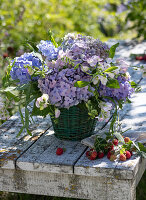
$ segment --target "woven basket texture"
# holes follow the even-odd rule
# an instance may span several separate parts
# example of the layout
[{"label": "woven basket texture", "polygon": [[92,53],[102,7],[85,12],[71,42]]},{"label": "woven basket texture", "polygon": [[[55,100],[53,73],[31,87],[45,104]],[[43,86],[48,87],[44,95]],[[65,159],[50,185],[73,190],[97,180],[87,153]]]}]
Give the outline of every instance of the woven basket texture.
[{"label": "woven basket texture", "polygon": [[94,119],[90,119],[88,114],[87,110],[79,108],[80,107],[74,106],[68,109],[64,109],[62,110],[57,122],[57,123],[54,122],[54,118],[51,118],[55,134],[56,137],[60,139],[66,140],[77,141],[81,140],[93,134],[96,124],[96,120]]}]

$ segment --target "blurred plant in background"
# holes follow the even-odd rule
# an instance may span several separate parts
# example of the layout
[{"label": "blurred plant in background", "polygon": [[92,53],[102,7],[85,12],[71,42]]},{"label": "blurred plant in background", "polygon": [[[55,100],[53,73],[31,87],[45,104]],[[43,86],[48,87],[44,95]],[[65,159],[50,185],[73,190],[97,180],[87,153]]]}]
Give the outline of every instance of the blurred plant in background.
[{"label": "blurred plant in background", "polygon": [[128,29],[132,30],[136,30],[137,34],[136,37],[146,39],[146,1],[144,0],[131,0],[127,2],[127,5],[128,13],[126,18],[126,22],[132,22],[128,28]]}]

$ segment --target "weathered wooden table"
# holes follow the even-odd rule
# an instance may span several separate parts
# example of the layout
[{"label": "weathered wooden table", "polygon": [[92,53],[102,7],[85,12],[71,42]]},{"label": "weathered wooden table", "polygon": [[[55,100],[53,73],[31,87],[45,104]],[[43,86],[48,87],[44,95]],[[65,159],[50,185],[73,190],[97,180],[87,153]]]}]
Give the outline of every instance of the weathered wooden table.
[{"label": "weathered wooden table", "polygon": [[[124,162],[119,161],[111,162],[105,157],[99,160],[91,161],[86,158],[85,153],[87,151],[87,147],[78,142],[62,141],[54,137],[51,122],[49,116],[45,119],[38,117],[35,118],[35,124],[30,127],[33,136],[31,137],[24,132],[21,137],[17,138],[16,137],[21,127],[22,127],[19,114],[14,115],[0,127],[0,191],[4,191],[35,194],[43,195],[58,196],[80,198],[84,199],[109,200],[130,200],[135,199],[136,187],[146,167],[146,160],[139,157],[132,156],[130,159]],[[129,69],[133,79],[141,84],[143,90],[139,94],[135,94],[132,98],[132,104],[125,106],[124,111],[120,113],[120,117],[123,123],[125,128],[132,128],[128,135],[132,138],[139,138],[145,137],[144,132],[146,132],[146,78],[142,78],[141,72],[135,72],[131,69]],[[65,148],[66,152],[60,156],[56,156],[56,149],[59,147]],[[99,123],[96,128],[96,131],[103,128],[104,123]]]}]

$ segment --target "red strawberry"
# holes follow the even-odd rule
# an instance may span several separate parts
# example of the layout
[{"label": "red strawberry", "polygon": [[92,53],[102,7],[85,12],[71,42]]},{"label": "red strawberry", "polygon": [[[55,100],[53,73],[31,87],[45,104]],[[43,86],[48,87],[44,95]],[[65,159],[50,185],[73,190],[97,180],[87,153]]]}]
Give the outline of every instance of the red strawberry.
[{"label": "red strawberry", "polygon": [[104,157],[104,153],[103,152],[99,152],[98,154],[98,158],[103,158]]},{"label": "red strawberry", "polygon": [[119,140],[115,139],[114,138],[113,143],[116,147],[118,145],[118,141]]},{"label": "red strawberry", "polygon": [[130,149],[129,152],[131,153],[131,157],[133,154],[131,150]]},{"label": "red strawberry", "polygon": [[87,151],[86,153],[86,157],[89,157],[90,155],[90,151]]},{"label": "red strawberry", "polygon": [[128,151],[124,152],[126,153],[126,157],[128,160],[131,156],[131,153]]},{"label": "red strawberry", "polygon": [[63,153],[63,148],[57,148],[56,153],[56,155],[62,155]]},{"label": "red strawberry", "polygon": [[110,159],[111,154],[110,150],[107,154],[107,158]]},{"label": "red strawberry", "polygon": [[92,149],[91,147],[90,152],[94,151],[93,147]]},{"label": "red strawberry", "polygon": [[114,145],[111,145],[108,150],[109,151],[114,150]]},{"label": "red strawberry", "polygon": [[110,161],[113,161],[118,157],[114,154],[112,154],[110,157]]},{"label": "red strawberry", "polygon": [[143,60],[143,56],[136,56],[136,60]]},{"label": "red strawberry", "polygon": [[146,55],[144,55],[143,60],[145,60],[146,62]]},{"label": "red strawberry", "polygon": [[126,156],[124,154],[120,154],[120,160],[122,161],[126,161]]},{"label": "red strawberry", "polygon": [[124,139],[125,143],[127,143],[131,140],[130,139],[129,137],[125,137]]},{"label": "red strawberry", "polygon": [[95,160],[97,157],[97,152],[95,150],[91,152],[89,159],[91,160]]}]

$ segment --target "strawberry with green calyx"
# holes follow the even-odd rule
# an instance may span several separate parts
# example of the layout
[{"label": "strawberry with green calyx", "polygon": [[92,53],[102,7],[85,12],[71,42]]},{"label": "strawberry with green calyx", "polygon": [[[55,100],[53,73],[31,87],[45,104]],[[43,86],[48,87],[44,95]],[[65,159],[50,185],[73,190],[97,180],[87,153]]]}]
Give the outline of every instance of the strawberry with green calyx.
[{"label": "strawberry with green calyx", "polygon": [[102,151],[98,153],[98,158],[103,158],[104,157],[104,153]]},{"label": "strawberry with green calyx", "polygon": [[107,157],[109,160],[111,155],[112,155],[110,151],[107,153]]},{"label": "strawberry with green calyx", "polygon": [[129,137],[125,137],[124,139],[125,143],[126,143],[130,142],[130,138]]},{"label": "strawberry with green calyx", "polygon": [[118,144],[118,141],[119,140],[115,139],[112,141],[115,146],[119,145]]},{"label": "strawberry with green calyx", "polygon": [[114,154],[110,155],[110,159],[109,157],[110,161],[113,161],[117,159],[117,156]]},{"label": "strawberry with green calyx", "polygon": [[120,160],[122,161],[126,161],[126,156],[124,154],[120,154]]},{"label": "strawberry with green calyx", "polygon": [[89,157],[90,155],[90,151],[86,151],[86,157]]},{"label": "strawberry with green calyx", "polygon": [[131,153],[128,151],[126,151],[125,154],[127,159],[131,158]]},{"label": "strawberry with green calyx", "polygon": [[95,160],[96,159],[98,154],[97,153],[95,150],[91,152],[89,159],[91,160]]},{"label": "strawberry with green calyx", "polygon": [[114,145],[112,143],[112,145],[108,147],[108,151],[110,151],[114,150]]},{"label": "strawberry with green calyx", "polygon": [[57,148],[56,153],[56,155],[62,155],[64,151],[63,148]]}]

